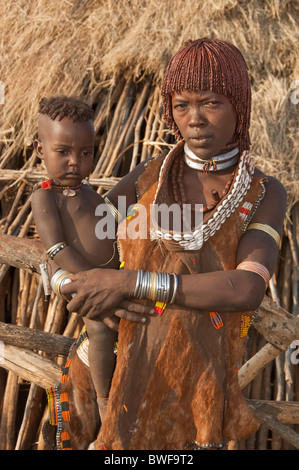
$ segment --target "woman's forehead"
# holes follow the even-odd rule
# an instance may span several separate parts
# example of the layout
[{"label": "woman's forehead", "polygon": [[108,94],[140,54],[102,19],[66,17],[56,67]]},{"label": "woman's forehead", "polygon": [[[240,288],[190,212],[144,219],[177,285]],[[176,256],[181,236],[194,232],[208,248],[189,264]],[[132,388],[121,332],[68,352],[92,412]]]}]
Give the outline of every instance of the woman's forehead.
[{"label": "woman's forehead", "polygon": [[174,91],[172,94],[172,100],[177,99],[196,99],[217,98],[222,98],[222,99],[230,101],[228,97],[226,95],[217,93],[209,90],[202,90],[198,91],[190,90],[184,90],[182,91]]}]

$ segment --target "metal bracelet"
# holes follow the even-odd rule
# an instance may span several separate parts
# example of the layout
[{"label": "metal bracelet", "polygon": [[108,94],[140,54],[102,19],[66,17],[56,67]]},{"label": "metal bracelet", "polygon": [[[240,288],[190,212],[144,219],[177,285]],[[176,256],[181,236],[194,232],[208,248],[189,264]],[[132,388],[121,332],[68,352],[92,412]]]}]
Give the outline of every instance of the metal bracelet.
[{"label": "metal bracelet", "polygon": [[55,255],[67,246],[67,243],[65,242],[59,242],[48,249],[46,253],[51,258],[49,259],[53,259]]},{"label": "metal bracelet", "polygon": [[66,270],[60,269],[56,271],[51,279],[51,286],[55,294],[61,298],[65,300],[67,300],[67,299],[61,292],[61,288],[67,283],[71,282],[71,281],[68,276],[72,274]]},{"label": "metal bracelet", "polygon": [[142,270],[138,270],[137,275],[136,283],[135,288],[133,295],[134,298],[138,298],[139,291],[140,285],[140,280],[142,272]]},{"label": "metal bracelet", "polygon": [[[148,299],[154,301],[164,302],[164,303],[168,302],[170,298],[171,284],[171,275],[167,273],[142,272],[142,270],[138,270],[136,282],[133,297],[139,299]],[[174,274],[174,290],[171,299],[173,302],[175,297],[177,288],[177,279]]]},{"label": "metal bracelet", "polygon": [[174,279],[173,292],[170,302],[171,303],[169,304],[174,303],[176,297],[178,286],[178,276],[176,274],[172,273]]}]

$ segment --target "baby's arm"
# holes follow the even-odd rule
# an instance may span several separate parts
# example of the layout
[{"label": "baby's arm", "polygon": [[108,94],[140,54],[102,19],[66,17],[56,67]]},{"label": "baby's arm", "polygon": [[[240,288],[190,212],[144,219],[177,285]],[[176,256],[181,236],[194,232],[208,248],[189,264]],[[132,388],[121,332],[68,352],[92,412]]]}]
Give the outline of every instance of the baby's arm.
[{"label": "baby's arm", "polygon": [[[58,243],[66,241],[62,223],[58,208],[53,193],[50,191],[42,189],[38,189],[33,193],[32,200],[32,209],[36,227],[40,238],[46,250],[47,250]],[[84,271],[91,269],[92,267],[82,256],[76,249],[69,245],[68,245],[56,254],[54,260],[59,267],[73,273]]]}]

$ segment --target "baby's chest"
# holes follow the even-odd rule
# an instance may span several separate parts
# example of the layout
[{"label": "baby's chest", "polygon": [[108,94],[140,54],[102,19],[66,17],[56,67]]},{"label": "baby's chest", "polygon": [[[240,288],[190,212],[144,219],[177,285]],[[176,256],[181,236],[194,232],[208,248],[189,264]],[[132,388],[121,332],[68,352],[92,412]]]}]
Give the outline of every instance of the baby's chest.
[{"label": "baby's chest", "polygon": [[61,217],[61,222],[69,240],[71,239],[80,238],[80,240],[87,238],[91,240],[97,238],[96,231],[100,221],[104,219],[104,222],[109,222],[110,224],[114,224],[114,219],[110,221],[111,215],[103,201],[103,200],[96,192],[91,192],[89,193],[72,197],[66,197],[62,198],[58,201],[60,217]]}]

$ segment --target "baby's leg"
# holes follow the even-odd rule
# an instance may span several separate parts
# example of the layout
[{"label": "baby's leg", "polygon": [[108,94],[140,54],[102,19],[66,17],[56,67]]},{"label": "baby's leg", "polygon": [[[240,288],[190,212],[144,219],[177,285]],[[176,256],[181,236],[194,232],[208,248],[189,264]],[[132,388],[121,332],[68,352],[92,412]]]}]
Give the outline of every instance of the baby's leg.
[{"label": "baby's leg", "polygon": [[85,318],[85,322],[89,339],[89,351],[88,353],[91,376],[95,387],[101,420],[103,421],[106,411],[109,392],[113,373],[115,365],[115,361],[114,346],[117,339],[117,333],[109,328],[101,321],[96,321]]}]

